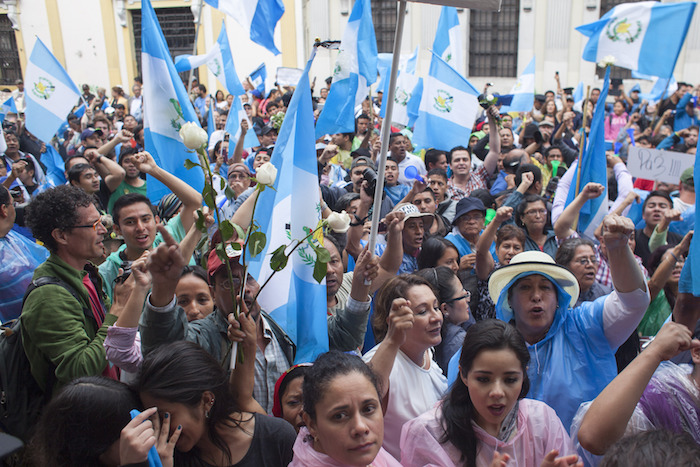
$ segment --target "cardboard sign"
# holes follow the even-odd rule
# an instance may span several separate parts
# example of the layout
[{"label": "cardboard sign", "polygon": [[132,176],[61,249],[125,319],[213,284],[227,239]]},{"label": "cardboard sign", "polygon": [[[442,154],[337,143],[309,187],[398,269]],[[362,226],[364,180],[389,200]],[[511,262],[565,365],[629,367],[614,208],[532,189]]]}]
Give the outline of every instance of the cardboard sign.
[{"label": "cardboard sign", "polygon": [[674,184],[678,184],[682,173],[686,169],[694,165],[695,159],[695,155],[662,150],[630,146],[628,152],[627,167],[632,175],[640,178]]},{"label": "cardboard sign", "polygon": [[296,68],[278,67],[277,69],[276,82],[281,86],[296,86],[304,70]]}]

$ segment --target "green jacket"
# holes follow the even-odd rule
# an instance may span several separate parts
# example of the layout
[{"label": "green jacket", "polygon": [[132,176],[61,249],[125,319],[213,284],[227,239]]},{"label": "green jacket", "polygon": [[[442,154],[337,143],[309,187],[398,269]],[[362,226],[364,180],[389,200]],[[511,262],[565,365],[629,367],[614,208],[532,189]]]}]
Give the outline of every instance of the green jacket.
[{"label": "green jacket", "polygon": [[[106,354],[103,344],[109,326],[115,323],[117,317],[107,313],[103,324],[99,329],[93,316],[86,316],[83,309],[90,309],[88,293],[82,281],[87,271],[78,271],[53,253],[36,270],[32,279],[47,276],[59,278],[73,288],[81,298],[80,303],[65,289],[57,285],[45,285],[34,290],[28,297],[22,309],[21,317],[23,346],[31,366],[31,373],[45,391],[50,369],[55,368],[56,383],[51,391],[78,377],[101,375],[107,364]],[[92,276],[97,290],[102,296],[108,311],[110,305],[102,293],[101,278],[92,264],[87,267],[94,269]]]}]

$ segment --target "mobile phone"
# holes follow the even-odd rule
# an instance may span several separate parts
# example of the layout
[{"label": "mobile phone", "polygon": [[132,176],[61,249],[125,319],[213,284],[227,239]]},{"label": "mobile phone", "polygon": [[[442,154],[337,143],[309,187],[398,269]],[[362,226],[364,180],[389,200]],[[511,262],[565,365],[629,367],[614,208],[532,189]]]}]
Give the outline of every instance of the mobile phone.
[{"label": "mobile phone", "polygon": [[[224,146],[222,143],[221,147],[220,152],[221,150],[221,155],[223,155],[225,164],[228,164],[228,151],[224,151]],[[231,136],[227,133],[226,133],[223,140],[225,143],[229,143],[230,137]]]}]

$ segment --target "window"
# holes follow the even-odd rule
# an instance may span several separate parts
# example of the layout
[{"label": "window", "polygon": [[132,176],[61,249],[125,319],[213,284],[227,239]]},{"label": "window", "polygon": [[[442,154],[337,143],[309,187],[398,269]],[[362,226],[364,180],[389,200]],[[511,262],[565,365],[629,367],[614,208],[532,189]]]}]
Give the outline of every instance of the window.
[{"label": "window", "polygon": [[11,22],[6,15],[0,15],[0,85],[14,85],[16,80],[22,79],[22,73],[16,41],[15,35],[15,31],[12,27]]},{"label": "window", "polygon": [[372,16],[377,43],[377,48],[379,53],[392,52],[393,48],[394,39],[397,20],[397,8],[398,2],[395,0],[371,0]]},{"label": "window", "polygon": [[469,43],[469,76],[517,77],[517,63],[519,16],[519,0],[502,0],[501,13],[486,11],[470,10]]},{"label": "window", "polygon": [[[159,8],[155,9],[156,14],[172,57],[185,54],[192,54],[195,35],[195,25],[193,15],[189,7],[182,7],[180,8]],[[131,10],[134,35],[134,45],[138,74],[142,76],[141,63],[141,10]],[[180,74],[183,80],[187,80],[189,76],[189,71]],[[198,70],[196,67],[194,71],[194,76],[198,78]]]},{"label": "window", "polygon": [[[626,3],[632,3],[644,0],[601,0],[600,13],[601,17],[619,4]],[[631,78],[631,70],[624,68],[612,66],[610,76],[611,78],[627,79]],[[605,68],[596,67],[596,74],[598,78],[603,79],[605,72]]]}]

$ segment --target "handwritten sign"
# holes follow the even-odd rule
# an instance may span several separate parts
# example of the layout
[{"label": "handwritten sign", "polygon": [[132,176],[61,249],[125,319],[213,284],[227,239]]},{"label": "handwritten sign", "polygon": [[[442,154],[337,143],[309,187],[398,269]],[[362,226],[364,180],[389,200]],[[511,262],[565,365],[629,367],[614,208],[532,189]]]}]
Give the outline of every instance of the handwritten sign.
[{"label": "handwritten sign", "polygon": [[674,184],[678,184],[682,173],[686,169],[694,165],[695,155],[648,148],[637,147],[629,147],[627,165],[629,170],[632,175],[640,178]]},{"label": "handwritten sign", "polygon": [[296,86],[300,78],[303,73],[303,69],[283,67],[278,67],[277,69],[276,82],[281,86]]}]

